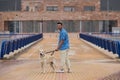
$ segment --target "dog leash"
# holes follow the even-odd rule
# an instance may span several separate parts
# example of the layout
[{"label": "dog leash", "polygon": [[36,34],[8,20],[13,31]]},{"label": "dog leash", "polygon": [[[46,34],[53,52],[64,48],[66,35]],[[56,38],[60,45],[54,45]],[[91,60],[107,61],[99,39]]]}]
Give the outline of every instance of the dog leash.
[{"label": "dog leash", "polygon": [[51,53],[53,53],[50,55],[53,55],[55,51],[56,50],[52,50],[52,51],[47,52],[44,54]]}]

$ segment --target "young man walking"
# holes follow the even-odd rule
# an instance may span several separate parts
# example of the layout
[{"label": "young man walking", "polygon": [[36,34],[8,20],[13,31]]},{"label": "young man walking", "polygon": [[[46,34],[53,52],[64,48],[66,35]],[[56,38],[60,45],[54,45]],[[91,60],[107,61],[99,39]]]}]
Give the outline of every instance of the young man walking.
[{"label": "young man walking", "polygon": [[58,22],[57,25],[58,30],[60,31],[59,36],[58,47],[54,50],[57,51],[59,50],[60,52],[60,57],[61,61],[60,70],[59,72],[64,72],[64,67],[66,64],[68,74],[70,72],[71,72],[70,66],[70,62],[68,53],[69,47],[69,39],[67,31],[63,28],[63,24],[60,22]]}]

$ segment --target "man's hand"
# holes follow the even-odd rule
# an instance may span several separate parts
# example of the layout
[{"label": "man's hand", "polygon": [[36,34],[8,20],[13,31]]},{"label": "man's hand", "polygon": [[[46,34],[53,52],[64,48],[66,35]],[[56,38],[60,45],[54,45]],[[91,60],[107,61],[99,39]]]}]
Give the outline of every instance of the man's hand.
[{"label": "man's hand", "polygon": [[58,48],[54,50],[56,51],[60,50],[58,49]]}]

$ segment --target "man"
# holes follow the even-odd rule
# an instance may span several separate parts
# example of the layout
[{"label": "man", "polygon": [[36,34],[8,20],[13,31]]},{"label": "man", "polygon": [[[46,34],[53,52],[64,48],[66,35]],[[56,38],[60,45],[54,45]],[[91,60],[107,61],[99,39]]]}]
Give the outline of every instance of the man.
[{"label": "man", "polygon": [[54,50],[56,51],[60,50],[61,66],[59,73],[60,72],[64,72],[64,66],[66,65],[68,72],[67,70],[68,73],[71,72],[70,65],[70,61],[68,55],[69,44],[69,40],[67,31],[63,28],[63,24],[60,22],[58,22],[57,25],[58,30],[60,31],[59,36],[58,46],[57,49]]}]

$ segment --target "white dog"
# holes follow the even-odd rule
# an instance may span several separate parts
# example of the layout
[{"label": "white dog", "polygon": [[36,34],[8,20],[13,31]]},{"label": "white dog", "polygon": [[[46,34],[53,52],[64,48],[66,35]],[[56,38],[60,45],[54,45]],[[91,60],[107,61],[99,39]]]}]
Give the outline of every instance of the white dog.
[{"label": "white dog", "polygon": [[[46,64],[49,64],[50,66],[53,70],[54,72],[56,67],[55,62],[55,57],[53,56],[54,52],[55,51],[45,52],[41,49],[40,52],[41,64],[42,72],[45,73],[46,69]],[[51,53],[53,54],[50,54]]]}]

